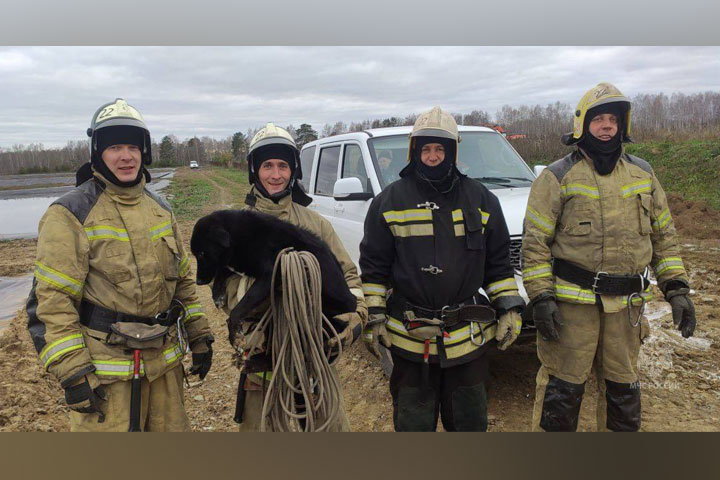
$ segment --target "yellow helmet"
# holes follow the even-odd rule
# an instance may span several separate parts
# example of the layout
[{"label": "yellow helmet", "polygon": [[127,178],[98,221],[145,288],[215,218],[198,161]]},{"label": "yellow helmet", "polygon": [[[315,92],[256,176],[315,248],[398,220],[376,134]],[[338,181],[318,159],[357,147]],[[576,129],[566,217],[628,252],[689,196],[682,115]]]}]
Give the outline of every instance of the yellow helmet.
[{"label": "yellow helmet", "polygon": [[457,145],[461,140],[456,122],[452,115],[442,110],[439,106],[435,106],[429,111],[419,115],[413,127],[410,137],[407,162],[411,161],[416,137],[426,136],[446,138],[456,142],[455,155],[457,158]]},{"label": "yellow helmet", "polygon": [[123,98],[118,98],[113,102],[107,103],[98,108],[92,118],[90,128],[87,129],[87,134],[91,139],[90,147],[91,157],[97,153],[97,138],[98,132],[104,128],[118,126],[127,126],[141,128],[144,132],[144,144],[142,152],[143,160],[144,164],[148,165],[152,162],[150,133],[146,125],[142,116],[138,110],[130,105]]},{"label": "yellow helmet", "polygon": [[578,104],[573,117],[573,131],[562,136],[562,142],[566,145],[572,145],[577,143],[583,138],[584,134],[585,119],[589,110],[593,108],[611,103],[621,103],[624,111],[623,126],[621,141],[629,141],[630,127],[630,117],[631,103],[629,99],[625,96],[613,85],[606,82],[602,82],[585,93]]}]

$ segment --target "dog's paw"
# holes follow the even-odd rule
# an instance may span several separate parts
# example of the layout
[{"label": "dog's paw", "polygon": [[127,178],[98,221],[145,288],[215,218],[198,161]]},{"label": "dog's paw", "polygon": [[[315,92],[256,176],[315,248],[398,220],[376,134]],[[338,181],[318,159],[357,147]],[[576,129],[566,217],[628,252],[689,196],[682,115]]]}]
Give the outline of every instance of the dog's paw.
[{"label": "dog's paw", "polygon": [[226,305],[227,303],[227,295],[223,293],[214,298],[214,302],[216,307],[219,309]]}]

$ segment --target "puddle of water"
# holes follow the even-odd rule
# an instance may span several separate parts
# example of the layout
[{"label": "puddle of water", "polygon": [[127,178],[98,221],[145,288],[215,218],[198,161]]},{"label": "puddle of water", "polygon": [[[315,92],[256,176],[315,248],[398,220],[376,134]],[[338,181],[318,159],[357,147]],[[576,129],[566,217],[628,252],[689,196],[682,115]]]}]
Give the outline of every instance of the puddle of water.
[{"label": "puddle of water", "polygon": [[174,175],[174,171],[159,173],[155,176],[153,176],[151,184],[147,185],[148,190],[152,191],[154,193],[162,195],[161,191],[170,185],[170,181]]},{"label": "puddle of water", "polygon": [[0,200],[0,238],[4,239],[9,238],[29,238],[37,236],[38,223],[49,206],[57,197],[36,197],[34,198],[25,198]]},{"label": "puddle of water", "polygon": [[24,304],[31,287],[33,274],[26,274],[26,275],[15,277],[0,277],[0,331],[7,327],[11,320],[15,317],[17,312]]},{"label": "puddle of water", "polygon": [[[40,219],[52,202],[70,188],[63,187],[59,189],[48,188],[44,189],[35,189],[23,193],[36,195],[28,198],[22,198],[0,199],[0,239],[27,238],[37,237],[37,230]],[[174,174],[174,171],[159,171],[153,179],[152,183],[148,185],[148,189],[155,193],[162,195],[162,190],[168,186]]]}]

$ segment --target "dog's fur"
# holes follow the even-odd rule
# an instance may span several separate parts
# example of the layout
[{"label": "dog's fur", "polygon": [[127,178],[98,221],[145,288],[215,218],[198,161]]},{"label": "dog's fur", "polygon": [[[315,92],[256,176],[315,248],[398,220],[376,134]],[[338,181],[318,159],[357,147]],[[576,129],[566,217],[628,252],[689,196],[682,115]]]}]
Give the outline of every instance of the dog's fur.
[{"label": "dog's fur", "polygon": [[[231,312],[229,320],[230,335],[233,336],[233,327],[246,318],[269,297],[274,263],[279,252],[285,248],[291,247],[298,251],[311,252],[319,262],[322,278],[322,298],[323,312],[329,320],[336,315],[355,311],[357,299],[349,290],[340,264],[327,245],[316,235],[304,229],[265,214],[248,210],[219,210],[199,219],[194,227],[190,245],[192,253],[197,259],[197,285],[204,285],[213,281],[213,297],[217,304],[223,301],[225,280],[235,271],[254,277],[255,281],[241,300]],[[336,329],[345,327],[335,324]]]}]

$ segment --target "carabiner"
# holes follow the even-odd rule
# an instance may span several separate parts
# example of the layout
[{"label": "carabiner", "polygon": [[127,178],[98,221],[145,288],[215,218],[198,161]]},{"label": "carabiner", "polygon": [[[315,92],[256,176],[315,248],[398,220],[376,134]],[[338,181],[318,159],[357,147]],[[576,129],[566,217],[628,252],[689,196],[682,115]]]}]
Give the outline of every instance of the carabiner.
[{"label": "carabiner", "polygon": [[[630,324],[632,328],[636,328],[640,325],[646,302],[645,298],[639,293],[634,292],[629,295],[627,299],[628,310],[628,319]],[[632,313],[632,306],[633,308],[632,300],[635,298],[640,298],[642,302],[640,308],[639,313],[636,320],[633,322]]]},{"label": "carabiner", "polygon": [[[469,322],[470,338],[472,344],[479,347],[484,345],[486,341],[486,339],[482,325],[478,322],[471,322],[473,321]],[[475,342],[475,338],[473,330],[473,325],[477,323],[482,341],[479,344]]]}]

